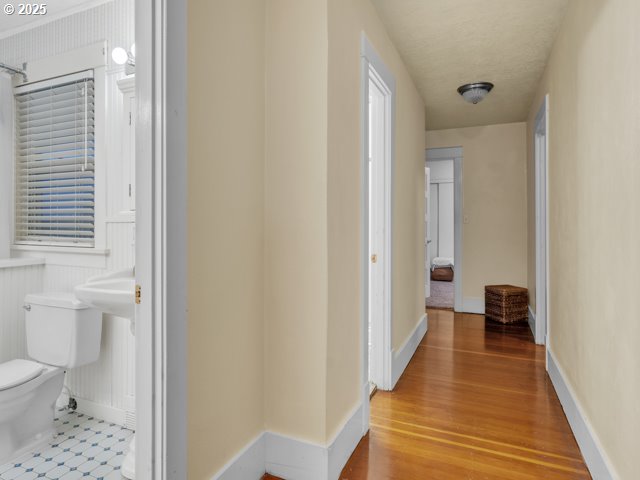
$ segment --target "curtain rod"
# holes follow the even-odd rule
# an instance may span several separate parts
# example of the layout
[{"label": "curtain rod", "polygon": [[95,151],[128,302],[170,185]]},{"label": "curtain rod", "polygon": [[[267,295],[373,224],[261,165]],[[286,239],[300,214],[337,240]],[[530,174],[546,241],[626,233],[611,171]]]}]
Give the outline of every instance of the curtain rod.
[{"label": "curtain rod", "polygon": [[15,68],[0,62],[0,69],[3,69],[15,74],[23,75],[22,76],[25,82],[27,81],[27,75],[25,71],[20,69]]}]

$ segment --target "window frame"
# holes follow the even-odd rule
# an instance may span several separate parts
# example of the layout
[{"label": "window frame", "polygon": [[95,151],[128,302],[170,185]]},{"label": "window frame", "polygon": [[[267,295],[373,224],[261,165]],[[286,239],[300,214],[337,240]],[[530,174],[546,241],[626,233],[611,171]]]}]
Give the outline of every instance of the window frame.
[{"label": "window frame", "polygon": [[[94,77],[95,73],[93,69],[83,71],[56,77],[41,81],[29,83],[14,87],[14,151],[13,157],[14,173],[13,177],[14,181],[13,199],[14,201],[13,244],[40,247],[60,247],[90,249],[95,248],[96,236],[95,228],[96,218],[95,191],[97,179],[96,181],[95,116],[96,92],[94,87],[95,83]],[[18,238],[18,222],[17,215],[20,209],[16,206],[18,199],[18,183],[20,179],[24,180],[24,176],[18,177],[19,168],[18,161],[18,136],[19,132],[18,117],[18,97],[42,90],[60,88],[70,84],[76,84],[83,81],[90,81],[93,89],[91,100],[93,104],[93,125],[94,129],[93,150],[93,175],[91,184],[94,203],[90,222],[93,226],[93,231],[89,241],[85,242],[60,239],[56,239],[55,236],[47,240],[28,239],[29,235],[25,239]],[[29,232],[30,226],[29,220],[25,220],[25,225]],[[84,149],[88,148],[85,143]],[[72,233],[73,229],[68,231]]]},{"label": "window frame", "polygon": [[[11,256],[17,258],[44,258],[48,264],[97,268],[105,268],[108,253],[106,233],[107,227],[106,211],[107,207],[107,168],[108,150],[105,136],[107,119],[106,115],[107,95],[106,88],[107,66],[107,42],[100,42],[80,48],[61,54],[26,63],[29,84],[88,70],[94,70],[94,113],[95,159],[94,198],[94,247],[86,247],[49,244],[45,245],[19,244],[15,242],[15,232],[16,194],[15,190],[16,174],[16,160],[15,142],[11,144],[13,186],[10,193],[11,211]],[[23,83],[20,78],[14,77],[14,87],[20,87]],[[12,112],[14,120],[14,139],[16,133],[15,112]]]}]

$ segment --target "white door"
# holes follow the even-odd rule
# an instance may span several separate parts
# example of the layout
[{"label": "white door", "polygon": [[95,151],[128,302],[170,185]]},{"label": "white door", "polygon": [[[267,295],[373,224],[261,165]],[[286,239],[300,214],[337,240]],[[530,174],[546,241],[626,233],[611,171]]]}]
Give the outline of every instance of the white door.
[{"label": "white door", "polygon": [[425,204],[424,208],[425,222],[425,253],[424,257],[425,267],[425,299],[430,297],[430,258],[431,228],[430,211],[431,197],[430,174],[430,169],[425,166]]},{"label": "white door", "polygon": [[385,152],[387,147],[386,142],[386,102],[385,93],[377,83],[370,80],[369,85],[369,237],[369,381],[381,388],[384,384],[383,350],[385,298],[385,227],[386,223],[385,212]]}]

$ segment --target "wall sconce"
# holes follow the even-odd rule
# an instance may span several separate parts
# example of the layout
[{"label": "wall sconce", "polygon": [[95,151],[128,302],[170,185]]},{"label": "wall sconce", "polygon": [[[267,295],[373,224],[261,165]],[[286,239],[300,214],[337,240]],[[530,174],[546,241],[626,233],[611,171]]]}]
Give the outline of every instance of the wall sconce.
[{"label": "wall sconce", "polygon": [[135,56],[136,54],[135,43],[133,43],[128,51],[121,47],[117,47],[112,50],[112,58],[115,63],[119,65],[125,65],[125,73],[128,75],[135,74]]}]

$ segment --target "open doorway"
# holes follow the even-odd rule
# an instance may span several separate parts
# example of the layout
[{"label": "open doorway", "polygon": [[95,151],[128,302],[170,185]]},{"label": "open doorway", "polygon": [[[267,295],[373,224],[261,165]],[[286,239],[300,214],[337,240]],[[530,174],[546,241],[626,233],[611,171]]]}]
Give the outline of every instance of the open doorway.
[{"label": "open doorway", "polygon": [[547,129],[548,123],[548,94],[544,100],[538,112],[535,123],[534,138],[535,184],[535,191],[536,273],[535,314],[530,316],[531,328],[537,344],[546,344],[548,335],[548,217],[548,181],[547,166],[548,144]]},{"label": "open doorway", "polygon": [[462,312],[462,147],[427,149],[426,157],[425,178],[425,307],[430,308],[450,309]]}]

